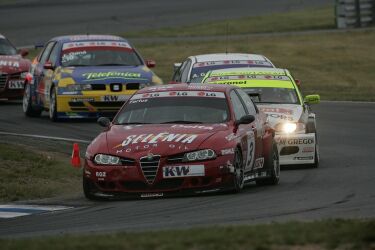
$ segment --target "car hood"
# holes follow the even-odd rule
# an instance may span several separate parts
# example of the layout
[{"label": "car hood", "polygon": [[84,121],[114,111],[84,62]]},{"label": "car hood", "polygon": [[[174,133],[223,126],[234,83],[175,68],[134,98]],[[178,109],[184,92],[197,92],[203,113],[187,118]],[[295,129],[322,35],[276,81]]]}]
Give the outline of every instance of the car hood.
[{"label": "car hood", "polygon": [[143,65],[139,66],[115,66],[75,67],[66,67],[62,68],[61,73],[61,77],[64,78],[71,77],[77,84],[85,84],[89,83],[91,84],[96,83],[100,84],[111,83],[115,82],[118,83],[150,83],[153,81],[154,73],[147,67]]},{"label": "car hood", "polygon": [[207,139],[220,131],[228,130],[228,126],[225,124],[204,125],[200,124],[171,124],[149,125],[118,125],[112,126],[110,130],[106,132],[107,142],[107,146],[110,154],[133,158],[139,158],[148,154],[151,153],[155,155],[172,155],[195,150]]},{"label": "car hood", "polygon": [[257,104],[258,108],[267,115],[268,121],[270,125],[270,126],[274,128],[276,124],[283,122],[298,122],[300,119],[303,112],[303,108],[301,105],[291,104]]},{"label": "car hood", "polygon": [[15,55],[9,56],[0,55],[0,72],[10,74],[28,71],[30,67],[31,63],[29,60],[23,58],[19,55]]}]

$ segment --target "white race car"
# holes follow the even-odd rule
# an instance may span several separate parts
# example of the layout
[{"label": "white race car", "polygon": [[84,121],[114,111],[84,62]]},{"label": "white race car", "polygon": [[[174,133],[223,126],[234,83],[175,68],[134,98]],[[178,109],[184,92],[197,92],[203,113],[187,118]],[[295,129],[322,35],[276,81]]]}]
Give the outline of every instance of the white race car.
[{"label": "white race car", "polygon": [[174,74],[172,78],[172,82],[175,83],[181,82],[186,83],[194,82],[192,83],[200,83],[208,71],[222,69],[230,68],[249,67],[264,67],[273,68],[275,67],[271,61],[266,57],[262,55],[253,54],[233,53],[220,53],[216,54],[207,54],[201,55],[191,56],[186,59],[181,63],[174,63]]},{"label": "white race car", "polygon": [[209,71],[201,83],[228,84],[235,85],[241,87],[253,100],[257,105],[260,110],[267,114],[270,126],[274,128],[276,134],[275,139],[277,143],[279,152],[281,165],[304,164],[308,164],[314,167],[318,167],[319,163],[319,151],[317,139],[316,120],[315,113],[312,112],[310,105],[319,103],[320,99],[319,95],[308,95],[303,99],[300,90],[291,74],[286,69],[268,68],[237,68]]}]

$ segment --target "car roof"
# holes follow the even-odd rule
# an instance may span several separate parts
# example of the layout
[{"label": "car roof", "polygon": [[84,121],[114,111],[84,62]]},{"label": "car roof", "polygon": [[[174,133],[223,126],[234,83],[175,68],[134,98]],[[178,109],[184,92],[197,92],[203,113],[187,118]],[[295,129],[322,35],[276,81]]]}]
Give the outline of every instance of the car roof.
[{"label": "car roof", "polygon": [[153,86],[144,88],[138,91],[137,94],[148,93],[153,92],[174,91],[207,91],[222,92],[226,92],[234,88],[238,88],[238,87],[230,85],[220,85],[208,84],[186,83],[180,83],[178,84],[170,84]]},{"label": "car roof", "polygon": [[204,62],[213,61],[232,60],[247,60],[264,61],[268,61],[268,60],[265,56],[257,54],[236,53],[235,53],[217,53],[213,54],[205,54],[192,56],[196,59],[196,62]]},{"label": "car roof", "polygon": [[95,41],[99,40],[104,41],[115,41],[128,42],[127,40],[123,38],[118,36],[108,35],[97,35],[91,34],[93,35],[72,35],[60,36],[52,38],[51,40],[57,41],[65,43],[66,42],[74,42],[91,41]]}]

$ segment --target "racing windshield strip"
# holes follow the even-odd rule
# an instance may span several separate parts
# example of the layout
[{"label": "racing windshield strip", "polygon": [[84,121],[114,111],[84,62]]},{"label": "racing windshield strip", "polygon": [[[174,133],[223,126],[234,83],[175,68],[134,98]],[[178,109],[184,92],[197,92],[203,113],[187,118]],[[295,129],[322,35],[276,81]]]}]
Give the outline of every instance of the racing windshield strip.
[{"label": "racing windshield strip", "polygon": [[107,47],[114,48],[112,47],[124,48],[133,49],[130,45],[129,43],[121,41],[88,41],[84,42],[72,42],[64,43],[62,48],[63,52],[65,50],[76,48],[96,47]]},{"label": "racing windshield strip", "polygon": [[283,81],[277,80],[278,81],[272,80],[273,81],[259,80],[249,80],[243,79],[245,80],[225,80],[213,81],[211,82],[207,81],[204,83],[211,84],[225,84],[237,86],[238,86],[242,88],[265,87],[270,88],[279,88],[294,89],[292,82]]},{"label": "racing windshield strip", "polygon": [[165,91],[163,92],[153,92],[141,94],[136,94],[130,99],[133,100],[148,98],[171,97],[198,97],[219,98],[225,98],[225,94],[223,92],[205,91]]}]

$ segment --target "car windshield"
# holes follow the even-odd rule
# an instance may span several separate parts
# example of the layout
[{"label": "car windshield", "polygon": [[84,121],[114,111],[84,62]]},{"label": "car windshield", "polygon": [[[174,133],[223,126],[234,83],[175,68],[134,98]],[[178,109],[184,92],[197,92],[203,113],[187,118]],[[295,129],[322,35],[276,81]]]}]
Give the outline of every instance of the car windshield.
[{"label": "car windshield", "polygon": [[5,39],[0,39],[0,55],[16,55],[17,53],[16,49]]},{"label": "car windshield", "polygon": [[208,71],[222,69],[232,68],[251,67],[273,67],[272,64],[266,61],[215,61],[213,62],[204,62],[196,63],[194,64],[190,75],[190,79],[189,82],[196,83],[201,83],[204,77]]},{"label": "car windshield", "polygon": [[221,123],[226,122],[229,118],[229,112],[227,103],[225,98],[201,97],[161,97],[157,98],[131,99],[120,111],[113,124],[148,124],[179,123],[183,124],[196,123]]},{"label": "car windshield", "polygon": [[[108,41],[102,46],[99,45],[101,44],[97,42],[93,44],[88,43],[86,47],[86,42],[81,46],[72,46],[64,44],[63,49],[61,55],[61,62],[62,66],[66,67],[71,66],[137,66],[143,64],[141,60],[135,51],[131,47],[125,46],[118,46],[119,42],[114,42],[114,44],[108,44]],[[68,44],[74,44],[73,42]]]},{"label": "car windshield", "polygon": [[247,94],[252,98],[255,103],[265,103],[286,104],[300,104],[297,94],[295,89],[287,88],[282,88],[262,87],[259,87],[255,88],[248,88],[244,89]]}]

